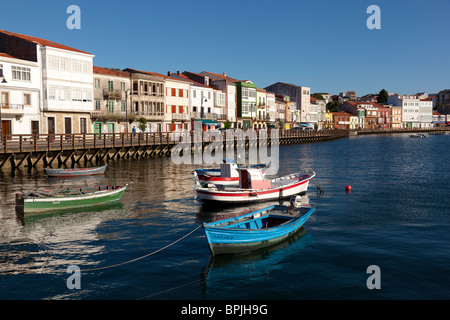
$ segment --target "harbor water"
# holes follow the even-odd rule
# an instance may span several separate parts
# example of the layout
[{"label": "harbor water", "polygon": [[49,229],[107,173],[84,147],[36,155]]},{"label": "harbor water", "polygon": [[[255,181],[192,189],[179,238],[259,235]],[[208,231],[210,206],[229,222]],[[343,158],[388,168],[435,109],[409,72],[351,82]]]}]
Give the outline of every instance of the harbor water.
[{"label": "harbor water", "polygon": [[[42,168],[30,171],[22,169],[12,176],[8,171],[0,172],[0,299],[75,299],[79,300],[118,299],[132,300],[273,299],[450,299],[450,185],[448,160],[450,156],[450,135],[429,135],[422,139],[412,139],[407,134],[358,136],[318,143],[280,146],[280,175],[296,172],[303,168],[313,168],[325,193],[319,195],[313,181],[302,201],[316,208],[315,213],[293,237],[275,246],[244,255],[211,257],[202,228],[197,228],[203,223],[244,213],[275,203],[270,202],[230,207],[206,206],[196,199],[192,171],[199,165],[175,165],[168,157],[109,161],[105,176],[70,179],[48,179]],[[14,193],[21,191],[101,184],[126,184],[130,184],[119,204],[99,210],[17,218],[14,206]],[[69,266],[76,266],[81,270],[79,288],[69,288]],[[370,266],[378,267],[378,288],[369,288],[372,274]],[[351,191],[344,190],[347,185],[351,186]]]}]

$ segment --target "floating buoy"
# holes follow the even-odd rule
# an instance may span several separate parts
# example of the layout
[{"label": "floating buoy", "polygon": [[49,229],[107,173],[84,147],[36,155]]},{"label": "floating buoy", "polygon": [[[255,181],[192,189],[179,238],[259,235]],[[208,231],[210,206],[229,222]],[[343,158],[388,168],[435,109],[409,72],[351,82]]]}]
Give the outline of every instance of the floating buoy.
[{"label": "floating buoy", "polygon": [[351,191],[351,186],[350,185],[346,185],[345,188],[346,191]]}]

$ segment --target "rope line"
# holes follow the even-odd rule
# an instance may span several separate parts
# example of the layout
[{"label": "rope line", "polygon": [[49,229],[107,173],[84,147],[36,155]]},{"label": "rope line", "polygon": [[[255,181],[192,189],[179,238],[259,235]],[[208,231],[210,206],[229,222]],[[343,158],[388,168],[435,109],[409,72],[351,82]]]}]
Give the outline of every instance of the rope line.
[{"label": "rope line", "polygon": [[120,263],[114,265],[96,268],[90,269],[80,270],[83,271],[96,271],[100,270],[107,269],[123,265],[140,260],[164,250],[182,240],[199,229],[202,225],[200,225],[187,234],[173,242],[157,250],[140,257],[127,261]]}]

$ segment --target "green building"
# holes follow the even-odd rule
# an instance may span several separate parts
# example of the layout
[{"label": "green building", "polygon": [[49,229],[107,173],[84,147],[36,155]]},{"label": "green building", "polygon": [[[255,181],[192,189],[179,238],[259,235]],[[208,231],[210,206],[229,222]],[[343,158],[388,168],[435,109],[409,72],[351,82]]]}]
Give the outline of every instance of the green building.
[{"label": "green building", "polygon": [[237,116],[238,128],[242,128],[245,129],[249,128],[253,128],[253,124],[256,119],[257,115],[257,86],[250,81],[241,81],[239,82],[235,82],[236,88],[236,98]]}]

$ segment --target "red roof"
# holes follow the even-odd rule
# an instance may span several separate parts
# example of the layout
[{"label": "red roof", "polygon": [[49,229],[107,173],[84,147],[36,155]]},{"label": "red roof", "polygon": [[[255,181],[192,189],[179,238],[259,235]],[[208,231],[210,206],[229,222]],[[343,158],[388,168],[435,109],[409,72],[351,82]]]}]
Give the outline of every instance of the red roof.
[{"label": "red roof", "polygon": [[166,78],[170,78],[169,77],[155,72],[152,72],[139,70],[128,68],[127,68],[122,71],[127,71],[131,73],[139,73],[146,74],[150,75],[155,76]]},{"label": "red roof", "polygon": [[0,52],[0,56],[3,57],[16,59],[20,59],[18,58],[17,58],[6,53]]},{"label": "red roof", "polygon": [[100,74],[117,76],[126,77],[130,77],[130,73],[125,71],[111,69],[98,67],[97,66],[93,66],[93,73],[96,74]]},{"label": "red roof", "polygon": [[23,39],[32,42],[42,45],[56,48],[66,50],[92,55],[90,53],[73,48],[60,44],[54,42],[49,40],[44,39],[26,35],[21,34],[7,31],[4,30],[0,30],[0,32],[14,37]]},{"label": "red roof", "polygon": [[229,77],[228,76],[215,73],[206,71],[203,72],[205,72],[219,78],[232,82],[240,82],[242,81]]}]

